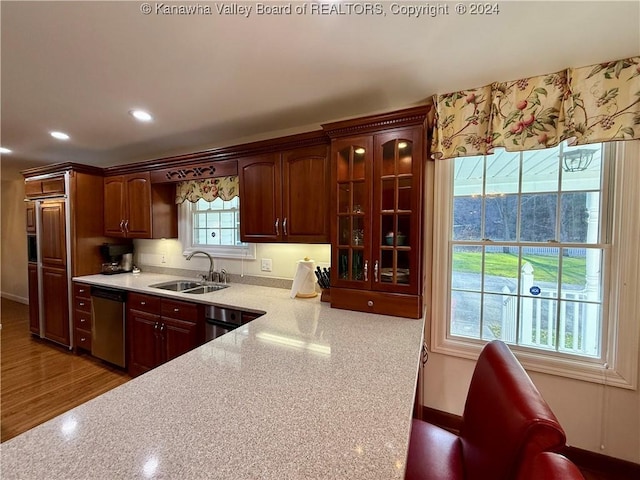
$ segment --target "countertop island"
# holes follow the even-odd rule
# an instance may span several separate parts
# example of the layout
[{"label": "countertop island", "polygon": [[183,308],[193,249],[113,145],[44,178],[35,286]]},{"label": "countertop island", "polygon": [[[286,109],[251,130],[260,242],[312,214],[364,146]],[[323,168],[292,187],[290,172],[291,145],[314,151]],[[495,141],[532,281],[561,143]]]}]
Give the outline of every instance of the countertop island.
[{"label": "countertop island", "polygon": [[104,479],[137,478],[191,479],[402,479],[404,475],[424,321],[340,310],[314,299],[290,299],[288,290],[239,284],[205,295],[191,295],[159,290],[148,286],[180,277],[144,273],[107,276],[95,275],[74,279],[87,283],[206,303],[267,312],[261,317],[21,435],[2,444],[1,478],[6,479]]}]

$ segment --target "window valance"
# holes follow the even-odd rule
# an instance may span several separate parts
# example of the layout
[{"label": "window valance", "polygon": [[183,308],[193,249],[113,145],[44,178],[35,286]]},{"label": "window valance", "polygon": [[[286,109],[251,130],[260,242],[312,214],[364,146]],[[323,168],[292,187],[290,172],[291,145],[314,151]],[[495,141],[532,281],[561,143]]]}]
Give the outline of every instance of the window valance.
[{"label": "window valance", "polygon": [[489,154],[496,147],[503,147],[508,151],[532,150],[552,147],[566,139],[572,144],[585,144],[619,140],[640,139],[640,56],[578,68],[571,68],[554,73],[506,82],[498,82],[478,88],[434,96],[436,115],[431,149],[433,158],[448,158]]},{"label": "window valance", "polygon": [[219,177],[200,180],[192,180],[177,183],[176,190],[176,204],[181,204],[186,200],[194,203],[201,199],[208,201],[212,201],[219,198],[226,201],[230,200],[239,195],[239,184],[238,175],[233,176]]}]

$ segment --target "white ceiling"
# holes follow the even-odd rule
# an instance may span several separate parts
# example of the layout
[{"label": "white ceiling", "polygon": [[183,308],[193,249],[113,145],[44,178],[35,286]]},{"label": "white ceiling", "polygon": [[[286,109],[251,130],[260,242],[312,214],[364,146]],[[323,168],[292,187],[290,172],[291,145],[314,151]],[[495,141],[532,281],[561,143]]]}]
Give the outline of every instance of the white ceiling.
[{"label": "white ceiling", "polygon": [[[391,4],[422,5],[426,2],[382,2],[385,15],[257,15],[255,2],[228,2],[224,5],[254,5],[250,17],[217,14],[217,2],[202,1],[195,5],[211,7],[212,15],[142,15],[140,1],[108,2],[0,2],[1,36],[1,145],[15,151],[2,157],[2,170],[68,161],[104,166],[122,164],[317,128],[325,122],[424,103],[431,95],[560,70],[640,54],[640,1],[605,2],[500,1],[498,15],[456,15],[453,2],[430,3],[449,7],[449,14],[411,18],[391,13]],[[156,119],[147,125],[135,122],[126,112],[135,107],[148,109]],[[48,136],[50,129],[68,132],[72,139],[63,143]],[[153,10],[163,2],[150,1]],[[297,6],[306,2],[280,2]]]}]

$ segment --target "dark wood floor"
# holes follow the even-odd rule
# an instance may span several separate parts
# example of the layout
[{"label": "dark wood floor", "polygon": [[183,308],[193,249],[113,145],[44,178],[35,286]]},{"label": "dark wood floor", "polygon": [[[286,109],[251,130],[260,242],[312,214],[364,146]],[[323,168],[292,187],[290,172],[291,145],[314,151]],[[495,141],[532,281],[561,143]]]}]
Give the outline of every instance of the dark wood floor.
[{"label": "dark wood floor", "polygon": [[28,332],[28,306],[2,298],[0,308],[0,317],[2,322],[0,349],[1,389],[0,401],[1,413],[0,441],[4,442],[115,387],[127,382],[130,378],[126,373],[87,355],[76,355],[67,349],[33,337]]}]

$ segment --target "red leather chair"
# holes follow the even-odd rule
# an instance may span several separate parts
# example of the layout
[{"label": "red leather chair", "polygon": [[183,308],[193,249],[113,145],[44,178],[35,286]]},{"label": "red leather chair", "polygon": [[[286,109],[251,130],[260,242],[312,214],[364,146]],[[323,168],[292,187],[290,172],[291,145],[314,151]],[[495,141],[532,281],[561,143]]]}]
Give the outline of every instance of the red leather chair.
[{"label": "red leather chair", "polygon": [[585,480],[582,474],[575,464],[562,455],[552,452],[542,452],[533,459],[531,465],[527,465],[522,470],[518,480]]},{"label": "red leather chair", "polygon": [[540,452],[560,449],[566,442],[565,434],[557,419],[507,345],[500,341],[492,341],[485,346],[478,359],[471,381],[464,409],[460,434],[456,435],[426,422],[414,419],[412,427],[405,478],[409,480],[463,479],[468,480],[507,480],[516,479],[523,465],[527,465]]}]

